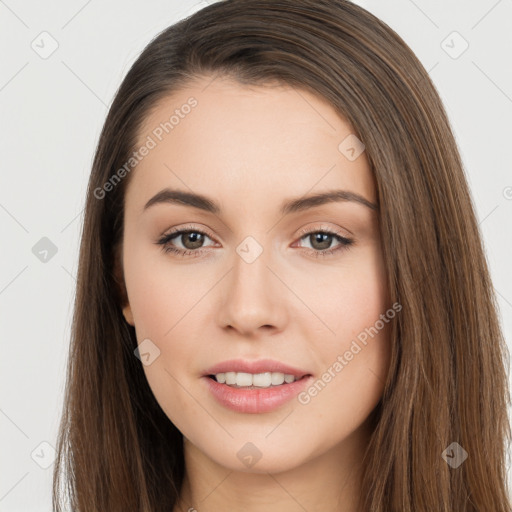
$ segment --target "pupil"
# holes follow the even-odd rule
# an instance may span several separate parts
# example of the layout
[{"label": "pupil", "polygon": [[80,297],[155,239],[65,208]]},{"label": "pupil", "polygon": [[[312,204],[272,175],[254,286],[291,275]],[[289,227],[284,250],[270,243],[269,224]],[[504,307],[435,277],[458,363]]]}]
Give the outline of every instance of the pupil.
[{"label": "pupil", "polygon": [[[331,243],[332,235],[324,233],[317,233],[313,235],[312,236],[313,243],[311,244],[313,248],[320,250],[324,250],[330,247]],[[315,244],[319,244],[316,247]]]},{"label": "pupil", "polygon": [[[202,243],[202,239],[203,235],[199,233],[195,232],[188,232],[186,235],[184,245],[189,249],[195,249],[201,247]],[[191,244],[188,243],[191,242]]]}]

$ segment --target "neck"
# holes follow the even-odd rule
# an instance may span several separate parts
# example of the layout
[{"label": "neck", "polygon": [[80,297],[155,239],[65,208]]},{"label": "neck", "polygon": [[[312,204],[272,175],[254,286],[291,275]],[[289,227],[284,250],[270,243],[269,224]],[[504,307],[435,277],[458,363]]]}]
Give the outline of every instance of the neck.
[{"label": "neck", "polygon": [[310,512],[327,510],[349,512],[360,512],[362,461],[369,439],[370,432],[366,424],[338,444],[313,458],[310,458],[301,465],[279,473],[260,472],[260,473],[236,471],[219,465],[202,452],[184,437],[185,466],[186,470],[179,502],[172,512],[217,512],[221,510],[243,510],[247,512],[295,512],[300,509]]}]

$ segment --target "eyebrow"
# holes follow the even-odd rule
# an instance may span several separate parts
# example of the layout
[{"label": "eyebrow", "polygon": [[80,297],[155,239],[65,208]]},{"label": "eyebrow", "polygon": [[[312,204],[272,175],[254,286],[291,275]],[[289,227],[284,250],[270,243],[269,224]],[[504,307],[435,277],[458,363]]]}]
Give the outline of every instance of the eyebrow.
[{"label": "eyebrow", "polygon": [[[287,200],[281,205],[281,214],[285,215],[306,210],[315,207],[334,202],[354,202],[365,206],[373,210],[377,210],[378,206],[357,193],[343,190],[333,190],[328,192],[318,193],[313,195]],[[179,204],[196,208],[215,214],[221,214],[221,209],[218,203],[211,199],[203,195],[174,189],[165,188],[148,200],[143,209],[142,213],[152,206],[158,204]]]}]

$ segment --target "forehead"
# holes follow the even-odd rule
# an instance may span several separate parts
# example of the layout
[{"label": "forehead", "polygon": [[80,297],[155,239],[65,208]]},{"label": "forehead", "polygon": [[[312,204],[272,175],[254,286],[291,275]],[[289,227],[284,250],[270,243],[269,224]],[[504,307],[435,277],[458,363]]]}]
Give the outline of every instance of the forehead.
[{"label": "forehead", "polygon": [[274,196],[285,197],[337,188],[341,188],[360,194],[372,202],[376,200],[373,179],[364,150],[355,160],[347,157],[344,141],[350,141],[354,131],[350,124],[339,115],[326,100],[305,90],[281,84],[258,86],[241,84],[231,79],[219,77],[215,79],[204,77],[164,98],[148,114],[138,134],[138,147],[145,144],[153,146],[135,167],[127,194],[139,203],[162,188],[173,185],[185,190],[221,197],[221,202],[249,196],[256,201],[267,202]]}]

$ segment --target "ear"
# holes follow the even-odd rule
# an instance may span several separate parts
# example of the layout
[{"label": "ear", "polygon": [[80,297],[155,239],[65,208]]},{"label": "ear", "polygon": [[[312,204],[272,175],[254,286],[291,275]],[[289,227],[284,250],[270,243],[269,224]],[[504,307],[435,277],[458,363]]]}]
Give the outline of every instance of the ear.
[{"label": "ear", "polygon": [[122,244],[118,244],[114,249],[114,256],[113,275],[115,283],[117,296],[119,305],[121,306],[123,315],[127,323],[134,326],[134,321],[132,311],[129,302],[124,278],[124,274],[122,262]]},{"label": "ear", "polygon": [[124,316],[127,323],[133,326],[134,326],[134,323],[132,311],[130,306],[128,303],[122,310]]}]

